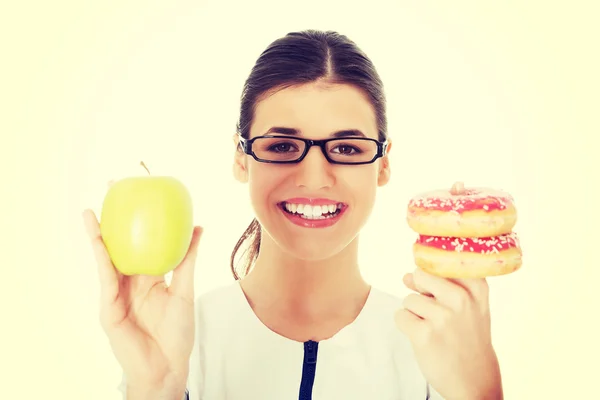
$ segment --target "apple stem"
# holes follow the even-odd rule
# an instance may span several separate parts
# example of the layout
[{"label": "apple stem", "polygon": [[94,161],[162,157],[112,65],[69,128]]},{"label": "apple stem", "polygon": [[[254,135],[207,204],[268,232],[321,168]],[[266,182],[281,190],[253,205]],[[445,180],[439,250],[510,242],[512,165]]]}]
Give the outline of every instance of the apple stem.
[{"label": "apple stem", "polygon": [[149,170],[143,161],[141,161],[140,164],[143,168],[147,171],[148,175],[151,175]]}]

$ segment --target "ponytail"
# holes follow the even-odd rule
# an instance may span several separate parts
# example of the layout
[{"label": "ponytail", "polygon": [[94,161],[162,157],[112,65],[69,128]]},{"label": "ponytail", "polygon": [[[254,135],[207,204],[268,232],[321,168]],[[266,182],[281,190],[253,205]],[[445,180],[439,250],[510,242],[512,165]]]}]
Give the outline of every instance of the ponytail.
[{"label": "ponytail", "polygon": [[[236,244],[231,255],[230,267],[235,280],[239,280],[247,275],[257,259],[260,247],[261,237],[261,227],[257,219],[253,219],[253,220]],[[236,268],[236,256],[240,248],[247,240],[251,241],[249,247],[248,245],[240,257],[243,261],[241,268]]]}]

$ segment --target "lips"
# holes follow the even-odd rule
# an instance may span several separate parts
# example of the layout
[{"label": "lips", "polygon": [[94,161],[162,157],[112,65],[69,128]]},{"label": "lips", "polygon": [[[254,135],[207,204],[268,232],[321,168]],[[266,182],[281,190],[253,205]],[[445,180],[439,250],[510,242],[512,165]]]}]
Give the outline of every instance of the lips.
[{"label": "lips", "polygon": [[348,206],[343,203],[328,199],[313,199],[295,198],[279,203],[278,206],[289,220],[293,223],[300,226],[313,228],[326,227],[330,226],[336,223],[344,213]]},{"label": "lips", "polygon": [[325,198],[291,198],[281,202],[284,203],[294,204],[313,205],[329,205],[331,204],[336,205],[342,202],[334,200]]}]

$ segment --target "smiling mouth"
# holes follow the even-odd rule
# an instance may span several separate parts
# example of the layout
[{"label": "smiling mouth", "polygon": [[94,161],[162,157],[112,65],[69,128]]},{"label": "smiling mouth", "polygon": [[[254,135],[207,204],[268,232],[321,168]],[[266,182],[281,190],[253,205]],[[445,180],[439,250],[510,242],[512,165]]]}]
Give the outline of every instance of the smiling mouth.
[{"label": "smiling mouth", "polygon": [[347,207],[344,203],[331,204],[327,205],[316,205],[296,204],[284,202],[277,204],[285,213],[309,220],[321,220],[333,218],[340,214],[343,209]]}]

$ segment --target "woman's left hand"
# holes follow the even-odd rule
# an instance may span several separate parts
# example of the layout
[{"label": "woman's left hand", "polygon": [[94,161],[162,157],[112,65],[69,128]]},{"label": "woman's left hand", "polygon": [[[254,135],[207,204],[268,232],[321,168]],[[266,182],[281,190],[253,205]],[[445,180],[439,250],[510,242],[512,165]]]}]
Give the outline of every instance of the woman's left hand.
[{"label": "woman's left hand", "polygon": [[444,279],[418,269],[404,277],[405,286],[419,293],[409,294],[404,301],[404,308],[399,310],[396,315],[396,323],[401,332],[407,335],[413,346],[416,358],[424,376],[431,386],[446,400],[502,400],[503,396],[499,365],[491,340],[489,301],[489,289],[486,279]]}]

